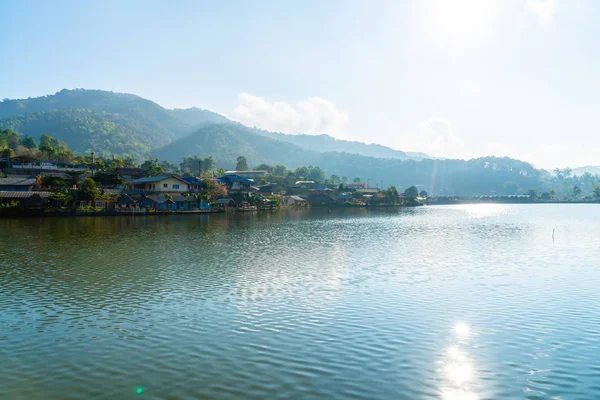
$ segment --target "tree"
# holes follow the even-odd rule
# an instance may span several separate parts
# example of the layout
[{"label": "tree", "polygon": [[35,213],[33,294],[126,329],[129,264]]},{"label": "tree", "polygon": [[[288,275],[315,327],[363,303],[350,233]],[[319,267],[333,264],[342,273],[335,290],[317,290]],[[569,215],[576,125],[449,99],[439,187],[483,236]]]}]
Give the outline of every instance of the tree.
[{"label": "tree", "polygon": [[273,167],[267,164],[263,163],[255,167],[255,170],[263,171],[267,171],[271,173],[273,172]]},{"label": "tree", "polygon": [[419,193],[419,197],[423,198],[427,198],[428,197],[428,193],[424,190],[423,190]]},{"label": "tree", "polygon": [[95,203],[98,198],[100,198],[101,194],[100,190],[97,185],[95,181],[91,178],[86,178],[81,184],[78,190],[78,193],[80,197],[86,200],[90,200],[92,202],[92,206],[95,207]]},{"label": "tree", "polygon": [[158,164],[158,159],[154,158],[155,159],[149,159],[142,163],[140,167],[148,172],[149,176],[156,176],[163,172],[165,172],[164,171],[163,167]]},{"label": "tree", "polygon": [[340,181],[339,176],[338,176],[334,174],[335,175],[331,175],[331,178],[330,178],[333,184],[335,184],[339,182]]},{"label": "tree", "polygon": [[594,189],[593,193],[593,197],[597,200],[600,200],[600,185],[599,185]]},{"label": "tree", "polygon": [[582,190],[576,185],[575,185],[572,190],[573,197],[576,198],[582,193]]},{"label": "tree", "polygon": [[534,199],[538,197],[537,190],[533,189],[530,189],[524,194],[530,196],[531,199]]},{"label": "tree", "polygon": [[215,166],[215,164],[214,160],[212,156],[208,156],[210,157],[205,158],[202,163],[203,164],[202,166],[205,172],[207,172],[211,171],[211,174]]},{"label": "tree", "polygon": [[356,176],[353,180],[354,183],[359,183],[361,182],[361,178],[357,177]]},{"label": "tree", "polygon": [[238,156],[237,159],[236,170],[239,171],[245,171],[249,170],[248,164],[246,158],[243,156]]},{"label": "tree", "polygon": [[287,172],[287,170],[286,166],[282,165],[276,165],[273,172],[274,175],[277,176],[283,177],[286,176]]},{"label": "tree", "polygon": [[224,168],[218,168],[217,170],[216,168],[216,173],[217,177],[221,177],[225,175],[225,171],[226,172]]},{"label": "tree", "polygon": [[31,137],[27,135],[26,135],[22,142],[22,144],[25,148],[33,150],[38,148],[38,146],[35,140]]},{"label": "tree", "polygon": [[419,193],[417,187],[413,186],[411,186],[404,191],[404,196],[410,198],[417,198]]},{"label": "tree", "polygon": [[541,199],[542,200],[547,201],[551,200],[551,197],[549,192],[545,192],[543,193],[542,193],[540,197]]},{"label": "tree", "polygon": [[393,204],[397,202],[399,193],[397,189],[393,184],[392,186],[391,186],[385,190],[385,197],[387,202],[389,203],[393,203]]}]

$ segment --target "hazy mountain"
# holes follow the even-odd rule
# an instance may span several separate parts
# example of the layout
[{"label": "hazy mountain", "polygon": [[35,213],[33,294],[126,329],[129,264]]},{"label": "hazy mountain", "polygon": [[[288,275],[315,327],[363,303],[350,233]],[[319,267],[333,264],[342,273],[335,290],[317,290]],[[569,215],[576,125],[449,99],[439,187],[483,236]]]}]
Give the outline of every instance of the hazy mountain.
[{"label": "hazy mountain", "polygon": [[381,158],[391,158],[404,160],[409,159],[418,159],[429,158],[425,153],[409,153],[397,150],[378,144],[368,144],[360,142],[337,139],[326,134],[318,135],[297,134],[295,135],[265,131],[265,130],[256,129],[256,133],[275,139],[295,144],[303,148],[321,153],[335,151]]},{"label": "hazy mountain", "polygon": [[589,173],[593,175],[600,175],[600,166],[584,166],[586,167],[582,167],[574,168],[572,170],[572,175],[576,175],[580,176]]}]

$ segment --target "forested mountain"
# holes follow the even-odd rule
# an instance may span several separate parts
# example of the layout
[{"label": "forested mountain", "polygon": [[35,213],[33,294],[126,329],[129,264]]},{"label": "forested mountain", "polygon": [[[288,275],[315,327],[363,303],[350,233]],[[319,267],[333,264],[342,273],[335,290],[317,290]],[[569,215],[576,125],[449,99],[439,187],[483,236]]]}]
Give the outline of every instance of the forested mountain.
[{"label": "forested mountain", "polygon": [[[48,133],[63,140],[76,151],[83,152],[94,148],[98,154],[107,155],[114,154],[118,155],[129,154],[138,159],[148,156],[149,152],[188,134],[208,124],[235,123],[224,116],[210,111],[196,108],[168,110],[153,102],[131,94],[116,93],[108,91],[79,89],[71,90],[66,89],[54,94],[36,98],[0,101],[0,126],[16,129],[33,136],[37,139],[42,133]],[[407,153],[376,144],[367,144],[336,139],[327,135],[293,135],[252,129],[257,134],[294,144],[304,149],[322,153],[332,151],[344,152],[366,156],[403,159],[424,159],[426,154],[416,153]],[[86,110],[91,122],[91,126],[86,126],[80,112],[75,111],[56,113],[57,110]],[[44,129],[43,121],[51,121],[59,114],[60,123],[56,122]],[[119,139],[113,142],[109,139],[112,134]],[[107,124],[103,129],[99,127],[105,119]],[[69,125],[77,125],[82,129],[74,129]],[[137,135],[129,135],[132,129],[136,131]],[[69,123],[68,116],[73,116],[74,120]],[[23,116],[34,112],[36,116]]]},{"label": "forested mountain", "polygon": [[389,158],[405,160],[410,159],[421,159],[429,157],[423,153],[409,153],[397,150],[378,144],[368,144],[360,142],[337,139],[326,134],[316,135],[299,134],[295,135],[265,131],[266,130],[255,129],[256,133],[264,136],[298,145],[300,147],[321,153],[334,151],[373,157],[384,158]]},{"label": "forested mountain", "polygon": [[465,195],[484,194],[517,194],[532,188],[542,188],[542,178],[546,172],[537,170],[529,164],[515,159],[490,157],[471,160],[404,160],[389,158],[375,158],[340,152],[318,152],[304,149],[296,145],[257,134],[255,130],[236,123],[207,126],[158,150],[155,155],[160,159],[178,162],[184,156],[214,157],[216,165],[226,168],[234,168],[237,156],[244,155],[251,168],[263,163],[272,165],[281,164],[293,169],[302,166],[318,166],[325,171],[326,176],[335,175],[351,178],[358,177],[365,181],[370,180],[371,187],[395,185],[400,188],[417,185],[431,193],[452,195],[457,193]]},{"label": "forested mountain", "polygon": [[208,123],[225,122],[230,120],[218,114],[197,108],[168,110],[153,102],[131,94],[114,93],[108,91],[79,89],[69,90],[65,89],[55,94],[42,97],[16,100],[5,100],[0,103],[0,126],[13,129],[37,140],[43,134],[49,134],[67,143],[75,152],[82,153],[94,151],[99,155],[108,156],[113,154],[118,156],[130,155],[139,160],[148,157],[151,151],[190,133]]},{"label": "forested mountain", "polygon": [[213,156],[217,165],[232,169],[236,163],[236,158],[242,154],[252,166],[263,163],[272,164],[270,163],[289,165],[290,168],[304,164],[310,164],[319,159],[319,154],[299,147],[293,144],[256,134],[255,130],[244,126],[238,123],[231,122],[229,123],[208,125],[199,129],[191,134],[157,150],[154,154],[160,159],[178,163],[183,157],[196,155],[202,157]]}]

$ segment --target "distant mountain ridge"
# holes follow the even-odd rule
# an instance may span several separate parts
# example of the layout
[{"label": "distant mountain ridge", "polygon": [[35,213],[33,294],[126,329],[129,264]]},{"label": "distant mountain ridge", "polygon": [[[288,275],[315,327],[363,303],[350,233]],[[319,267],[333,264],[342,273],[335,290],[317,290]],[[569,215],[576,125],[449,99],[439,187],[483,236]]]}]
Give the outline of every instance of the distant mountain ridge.
[{"label": "distant mountain ridge", "polygon": [[258,134],[275,139],[295,144],[303,148],[321,153],[334,151],[380,158],[389,158],[405,160],[410,159],[418,159],[429,158],[425,153],[409,153],[394,149],[378,144],[368,144],[361,142],[338,139],[325,134],[318,135],[296,134],[293,135],[281,133],[271,132],[259,129],[254,129]]},{"label": "distant mountain ridge", "polygon": [[[99,90],[76,89],[70,90],[65,89],[55,94],[34,98],[0,101],[0,126],[9,127],[35,138],[48,133],[66,142],[77,152],[86,152],[94,149],[99,154],[132,155],[139,159],[148,156],[153,151],[193,132],[206,125],[226,123],[242,125],[214,112],[197,108],[179,109],[166,109],[156,103],[136,95]],[[400,159],[420,159],[428,157],[421,153],[408,153],[377,144],[368,144],[337,139],[327,135],[297,135],[278,133],[252,128],[248,128],[260,135],[297,145],[301,148],[321,153],[335,151],[367,156]],[[112,143],[110,139],[111,134],[120,138],[116,143]],[[90,118],[91,127],[86,127],[85,118]],[[100,121],[106,121],[105,127]],[[75,119],[69,121],[70,116]]]}]

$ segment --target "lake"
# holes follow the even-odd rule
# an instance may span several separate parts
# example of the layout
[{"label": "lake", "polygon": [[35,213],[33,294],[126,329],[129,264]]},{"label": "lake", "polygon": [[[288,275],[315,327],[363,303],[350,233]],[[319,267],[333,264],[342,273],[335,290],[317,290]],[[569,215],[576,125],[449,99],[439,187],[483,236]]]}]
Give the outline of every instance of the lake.
[{"label": "lake", "polygon": [[5,399],[323,399],[600,399],[600,205],[460,205],[397,210],[290,210],[273,213],[228,215],[187,215],[144,217],[0,219],[0,398]]}]

